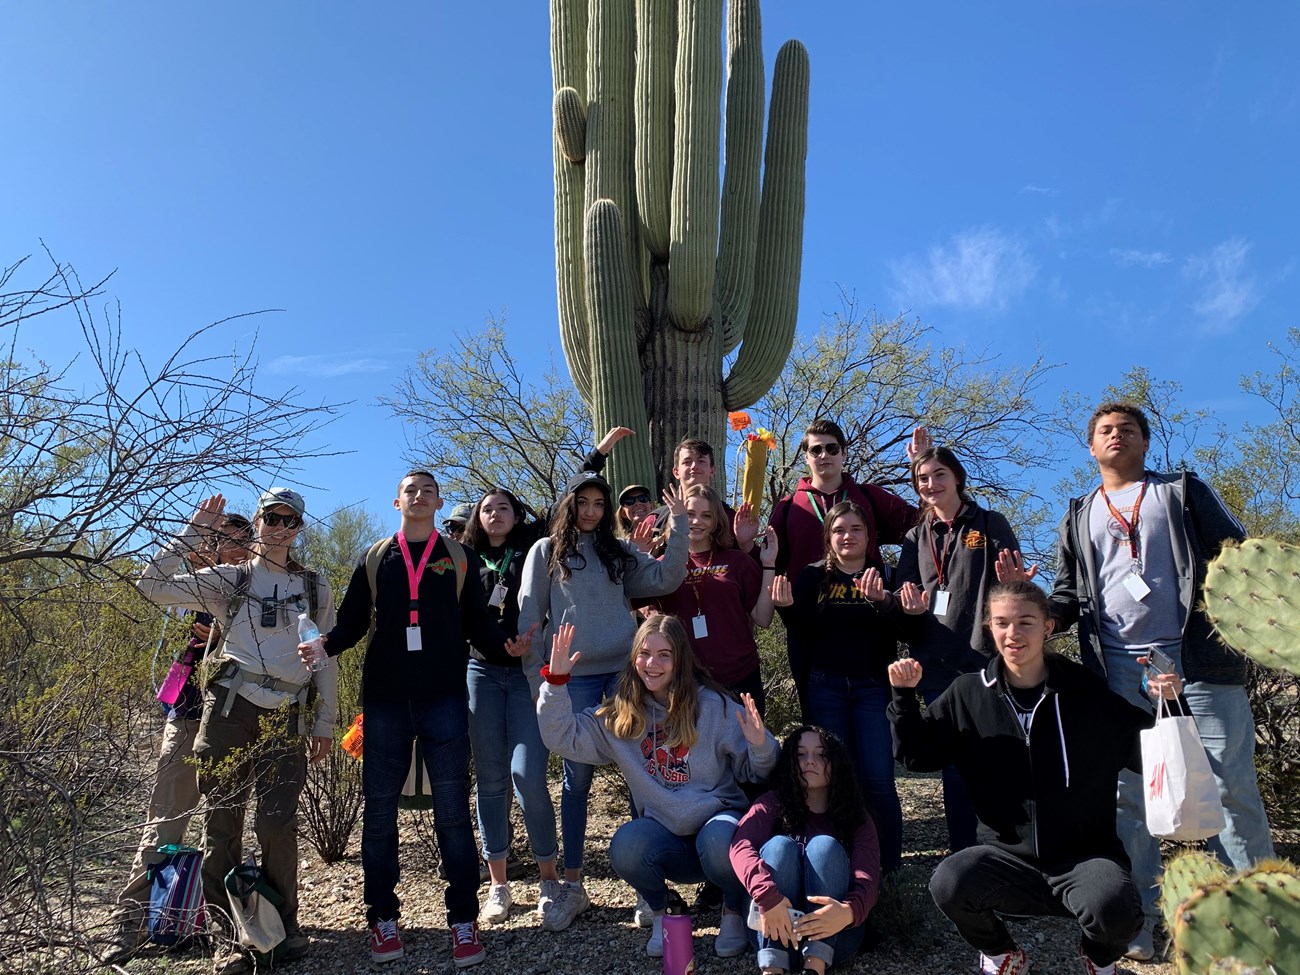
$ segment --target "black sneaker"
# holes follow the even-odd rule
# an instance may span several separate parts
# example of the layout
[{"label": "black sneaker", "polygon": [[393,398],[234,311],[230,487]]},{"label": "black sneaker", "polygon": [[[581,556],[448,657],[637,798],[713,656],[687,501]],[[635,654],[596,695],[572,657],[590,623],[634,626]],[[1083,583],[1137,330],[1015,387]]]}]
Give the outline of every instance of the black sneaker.
[{"label": "black sneaker", "polygon": [[716,910],[721,907],[724,897],[723,890],[717,885],[710,881],[706,881],[698,886],[694,900],[691,905],[690,912],[693,917],[697,917],[703,912]]}]

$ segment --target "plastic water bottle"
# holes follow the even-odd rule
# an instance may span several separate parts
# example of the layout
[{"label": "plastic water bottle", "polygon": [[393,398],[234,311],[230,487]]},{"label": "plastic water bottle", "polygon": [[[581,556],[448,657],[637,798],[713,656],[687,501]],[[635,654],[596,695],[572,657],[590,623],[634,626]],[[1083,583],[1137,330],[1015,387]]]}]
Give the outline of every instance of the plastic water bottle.
[{"label": "plastic water bottle", "polygon": [[664,975],[693,975],[695,970],[692,931],[692,920],[685,903],[676,891],[669,890],[665,914],[662,919],[663,945],[663,967]]},{"label": "plastic water bottle", "polygon": [[300,643],[309,643],[314,644],[308,670],[313,673],[317,673],[323,669],[326,659],[320,632],[318,627],[306,612],[298,615],[298,634]]}]

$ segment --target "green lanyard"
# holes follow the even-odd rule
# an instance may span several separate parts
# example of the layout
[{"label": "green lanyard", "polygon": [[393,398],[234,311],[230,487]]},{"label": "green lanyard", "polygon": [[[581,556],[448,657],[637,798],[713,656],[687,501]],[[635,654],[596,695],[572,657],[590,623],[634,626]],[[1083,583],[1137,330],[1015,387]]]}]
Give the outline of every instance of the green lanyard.
[{"label": "green lanyard", "polygon": [[[809,488],[804,490],[816,515],[820,524],[824,524],[824,514],[819,503],[817,498]],[[844,501],[847,496],[847,489],[844,489],[840,497],[830,506],[832,507],[837,503]]]},{"label": "green lanyard", "polygon": [[506,571],[510,565],[514,554],[512,549],[507,549],[499,563],[494,563],[484,554],[480,554],[481,561],[491,570],[497,573],[499,577],[504,577]]}]

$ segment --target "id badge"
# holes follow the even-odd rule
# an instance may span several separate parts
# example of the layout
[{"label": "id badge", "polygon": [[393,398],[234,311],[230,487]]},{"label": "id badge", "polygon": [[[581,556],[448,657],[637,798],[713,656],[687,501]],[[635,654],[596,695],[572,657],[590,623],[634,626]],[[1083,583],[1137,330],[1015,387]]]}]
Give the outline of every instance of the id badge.
[{"label": "id badge", "polygon": [[935,591],[931,606],[932,613],[936,616],[945,616],[948,610],[950,598],[950,593],[946,590],[941,589]]},{"label": "id badge", "polygon": [[412,652],[422,650],[421,639],[421,628],[417,625],[415,626],[408,626],[406,629],[406,650]]},{"label": "id badge", "polygon": [[692,618],[693,633],[695,638],[699,639],[708,637],[706,617],[702,614],[696,616]]},{"label": "id badge", "polygon": [[1135,573],[1130,573],[1122,580],[1124,586],[1133,598],[1138,601],[1144,600],[1142,599],[1151,592],[1150,588],[1145,582],[1139,574]]},{"label": "id badge", "polygon": [[493,608],[499,608],[504,605],[507,594],[507,588],[503,583],[498,583],[493,589],[487,605]]}]

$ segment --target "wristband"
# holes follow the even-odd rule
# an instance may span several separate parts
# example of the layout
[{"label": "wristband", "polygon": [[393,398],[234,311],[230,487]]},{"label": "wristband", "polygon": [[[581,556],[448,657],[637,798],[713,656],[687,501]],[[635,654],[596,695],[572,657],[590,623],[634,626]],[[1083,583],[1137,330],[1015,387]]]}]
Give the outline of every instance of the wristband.
[{"label": "wristband", "polygon": [[762,565],[761,567],[762,571],[771,571],[775,572],[777,567],[773,566]]},{"label": "wristband", "polygon": [[543,665],[540,672],[544,681],[550,684],[558,686],[566,684],[571,680],[571,674],[553,675],[550,671],[549,665]]}]

